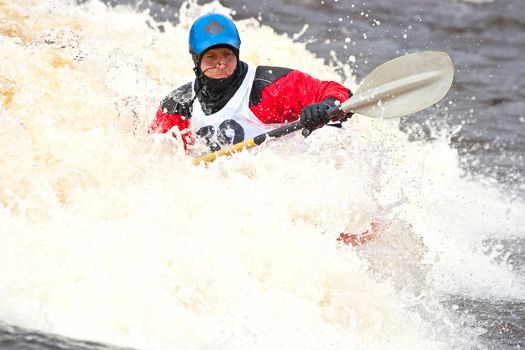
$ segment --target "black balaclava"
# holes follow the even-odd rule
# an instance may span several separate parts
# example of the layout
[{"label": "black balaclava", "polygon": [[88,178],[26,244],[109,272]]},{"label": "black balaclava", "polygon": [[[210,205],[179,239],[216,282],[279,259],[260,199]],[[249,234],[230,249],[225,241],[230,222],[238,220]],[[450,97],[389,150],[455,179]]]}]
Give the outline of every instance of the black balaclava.
[{"label": "black balaclava", "polygon": [[[196,75],[195,86],[196,96],[201,104],[202,109],[205,114],[208,115],[215,113],[224,107],[236,92],[242,83],[248,70],[248,66],[246,63],[239,60],[239,50],[233,47],[226,45],[219,45],[215,46],[212,46],[200,55],[192,55],[195,64],[194,71]],[[237,58],[237,65],[231,76],[221,79],[213,79],[204,75],[200,68],[200,61],[205,52],[212,48],[226,47],[232,49]]]}]

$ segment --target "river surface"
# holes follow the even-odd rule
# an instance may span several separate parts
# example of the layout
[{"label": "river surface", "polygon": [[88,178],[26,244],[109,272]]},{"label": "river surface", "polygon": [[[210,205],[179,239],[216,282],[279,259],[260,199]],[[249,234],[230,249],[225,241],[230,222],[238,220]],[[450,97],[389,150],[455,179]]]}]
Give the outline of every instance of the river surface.
[{"label": "river surface", "polygon": [[[301,0],[147,1],[0,1],[0,292],[0,349],[476,349],[521,349],[525,347],[525,74],[525,2],[516,0],[474,1],[369,1]],[[354,89],[373,68],[390,59],[411,52],[434,50],[449,52],[456,67],[454,84],[446,98],[435,106],[401,120],[375,120],[357,115],[341,129],[323,128],[306,139],[292,136],[204,167],[194,167],[176,143],[161,135],[149,136],[146,131],[160,99],[176,87],[192,79],[191,62],[187,49],[187,31],[195,17],[212,9],[230,15],[237,21],[242,38],[241,59],[252,63],[297,68],[322,79],[336,80]],[[362,247],[350,248],[335,241],[339,232],[365,231],[373,221],[380,224],[380,236]]]}]

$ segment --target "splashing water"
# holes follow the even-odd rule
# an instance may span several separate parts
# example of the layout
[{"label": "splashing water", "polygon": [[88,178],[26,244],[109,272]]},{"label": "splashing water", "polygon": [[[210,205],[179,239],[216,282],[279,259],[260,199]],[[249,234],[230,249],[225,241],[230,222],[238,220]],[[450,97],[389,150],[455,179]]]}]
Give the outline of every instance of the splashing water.
[{"label": "splashing water", "polygon": [[[511,202],[492,184],[462,176],[456,152],[449,147],[447,133],[431,142],[409,142],[396,121],[354,117],[343,130],[324,128],[306,139],[296,135],[217,161],[208,167],[194,166],[178,144],[165,135],[147,135],[147,128],[160,99],[176,87],[192,79],[191,61],[186,45],[188,27],[196,16],[211,10],[229,12],[217,3],[200,6],[193,2],[182,5],[179,24],[157,23],[147,14],[124,7],[110,8],[99,2],[27,1],[22,5],[0,1],[0,141],[0,320],[15,325],[73,337],[147,349],[197,348],[384,349],[459,349],[476,337],[478,330],[465,328],[439,304],[442,294],[458,294],[525,299],[523,284],[504,262],[483,253],[479,238],[492,232],[502,237],[522,235],[524,202]],[[296,42],[251,19],[238,21],[243,44],[240,57],[249,63],[294,67],[326,80],[337,80],[354,89],[355,81],[342,81],[332,68]],[[373,222],[381,225],[381,234],[373,241],[355,249],[336,242],[339,232],[362,232]],[[352,77],[350,68],[342,64],[337,68]]]}]

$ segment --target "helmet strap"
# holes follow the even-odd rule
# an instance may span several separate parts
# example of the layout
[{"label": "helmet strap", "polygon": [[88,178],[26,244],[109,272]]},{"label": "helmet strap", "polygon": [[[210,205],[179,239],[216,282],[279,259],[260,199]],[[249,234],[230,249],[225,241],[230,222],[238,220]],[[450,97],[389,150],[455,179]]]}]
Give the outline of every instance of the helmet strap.
[{"label": "helmet strap", "polygon": [[197,78],[200,79],[202,78],[204,74],[200,68],[201,67],[195,66],[194,65],[193,70]]}]

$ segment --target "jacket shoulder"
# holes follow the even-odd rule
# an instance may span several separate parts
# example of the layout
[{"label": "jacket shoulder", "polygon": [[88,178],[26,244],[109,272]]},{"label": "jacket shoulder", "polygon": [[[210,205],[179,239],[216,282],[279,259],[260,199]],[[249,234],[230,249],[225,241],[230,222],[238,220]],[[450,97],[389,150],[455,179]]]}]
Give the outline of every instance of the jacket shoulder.
[{"label": "jacket shoulder", "polygon": [[160,107],[164,113],[171,114],[177,114],[182,115],[186,117],[190,117],[191,110],[192,96],[192,84],[191,82],[181,86],[173,91],[167,96],[162,100]]},{"label": "jacket shoulder", "polygon": [[262,90],[266,87],[270,85],[280,78],[288,74],[293,71],[292,69],[283,67],[267,66],[258,66],[255,72],[255,76],[250,95],[250,105],[257,105],[261,102],[262,96]]}]

